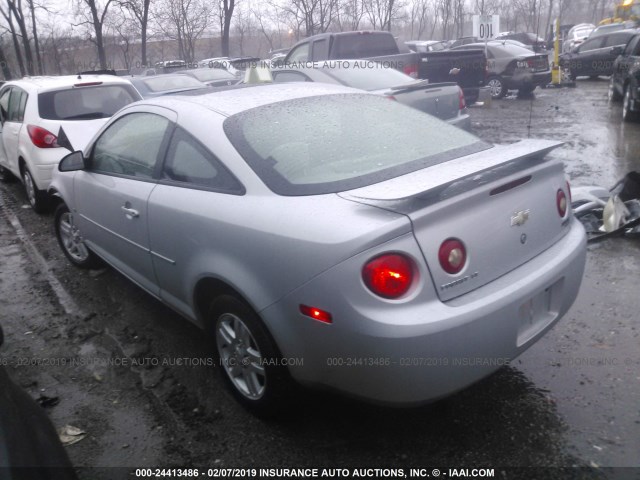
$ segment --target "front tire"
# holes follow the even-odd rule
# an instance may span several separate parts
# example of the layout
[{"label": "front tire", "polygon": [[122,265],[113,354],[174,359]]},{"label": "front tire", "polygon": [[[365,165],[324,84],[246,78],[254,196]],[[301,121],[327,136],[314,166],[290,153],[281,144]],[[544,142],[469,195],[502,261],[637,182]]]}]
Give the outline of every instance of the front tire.
[{"label": "front tire", "polygon": [[74,222],[74,216],[69,210],[66,204],[62,203],[56,209],[54,215],[54,223],[55,235],[62,250],[69,261],[74,265],[80,268],[89,269],[101,266],[101,261],[85,244],[79,230]]},{"label": "front tire", "polygon": [[36,184],[28,167],[24,166],[22,174],[22,178],[28,200],[31,206],[36,213],[43,213],[47,212],[49,205],[49,200],[46,192],[38,189]]},{"label": "front tire", "polygon": [[608,96],[608,100],[611,102],[618,102],[622,100],[622,96],[618,93],[615,87],[614,81],[612,76],[609,83]]},{"label": "front tire", "polygon": [[622,112],[622,117],[624,122],[630,122],[638,120],[638,112],[632,110],[631,86],[627,85],[624,92]]},{"label": "front tire", "polygon": [[489,88],[492,99],[500,99],[504,97],[507,93],[507,89],[502,78],[498,76],[493,76],[488,79],[487,84]]},{"label": "front tire", "polygon": [[274,341],[259,317],[248,304],[231,295],[221,295],[210,306],[209,317],[215,338],[217,360],[223,371],[223,375],[228,388],[237,400],[249,411],[259,417],[270,417],[281,412],[290,399],[292,382]]}]

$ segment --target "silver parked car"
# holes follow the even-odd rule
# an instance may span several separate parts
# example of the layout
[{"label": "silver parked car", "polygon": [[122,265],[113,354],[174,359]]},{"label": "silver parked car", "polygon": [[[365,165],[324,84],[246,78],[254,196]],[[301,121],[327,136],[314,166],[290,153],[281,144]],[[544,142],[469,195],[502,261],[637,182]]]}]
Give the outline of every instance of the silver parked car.
[{"label": "silver parked car", "polygon": [[416,110],[373,94],[327,84],[293,83],[148,99],[124,108],[102,129],[83,152],[72,153],[61,162],[50,189],[59,202],[54,218],[56,234],[66,256],[75,266],[90,267],[100,257],[141,287],[211,333],[226,381],[237,399],[255,413],[266,414],[278,409],[291,391],[290,382],[332,389],[373,402],[394,405],[421,404],[453,393],[490,374],[529,347],[566,313],[577,295],[584,269],[586,246],[584,228],[573,218],[562,164],[546,155],[558,142],[529,140],[506,146],[491,146],[465,131]]},{"label": "silver parked car", "polygon": [[429,81],[417,80],[395,69],[380,63],[364,60],[321,61],[308,65],[303,64],[299,66],[289,65],[272,69],[273,82],[318,82],[342,85],[375,93],[430,114],[466,130],[471,130],[471,122],[462,89],[456,83],[429,83]]}]

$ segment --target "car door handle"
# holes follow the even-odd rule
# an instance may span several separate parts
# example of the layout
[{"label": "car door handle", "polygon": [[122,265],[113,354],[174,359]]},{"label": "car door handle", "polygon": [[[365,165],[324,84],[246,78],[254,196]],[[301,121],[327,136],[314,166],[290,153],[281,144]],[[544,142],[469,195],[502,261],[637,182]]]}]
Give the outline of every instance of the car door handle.
[{"label": "car door handle", "polygon": [[139,217],[139,212],[136,210],[131,208],[125,207],[127,206],[122,206],[121,209],[129,216],[135,218]]}]

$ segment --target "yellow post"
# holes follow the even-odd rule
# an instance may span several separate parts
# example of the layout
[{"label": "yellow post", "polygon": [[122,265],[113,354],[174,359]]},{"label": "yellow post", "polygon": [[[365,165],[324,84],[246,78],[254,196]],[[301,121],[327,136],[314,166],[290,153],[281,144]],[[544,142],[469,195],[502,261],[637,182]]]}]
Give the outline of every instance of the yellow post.
[{"label": "yellow post", "polygon": [[552,72],[552,84],[556,85],[560,85],[562,81],[561,68],[560,70],[559,61],[560,35],[560,19],[556,17],[554,24],[554,54]]}]

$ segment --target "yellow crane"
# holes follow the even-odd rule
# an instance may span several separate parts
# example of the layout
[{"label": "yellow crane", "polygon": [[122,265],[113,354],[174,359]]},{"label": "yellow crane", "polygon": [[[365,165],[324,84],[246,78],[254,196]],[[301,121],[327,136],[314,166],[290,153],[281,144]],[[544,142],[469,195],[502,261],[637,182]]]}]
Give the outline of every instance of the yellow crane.
[{"label": "yellow crane", "polygon": [[621,3],[616,5],[614,8],[613,16],[604,19],[597,25],[606,25],[614,23],[628,22],[629,21],[638,23],[640,19],[640,0],[625,0]]}]

